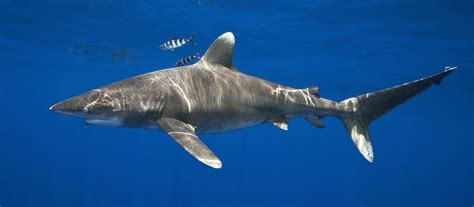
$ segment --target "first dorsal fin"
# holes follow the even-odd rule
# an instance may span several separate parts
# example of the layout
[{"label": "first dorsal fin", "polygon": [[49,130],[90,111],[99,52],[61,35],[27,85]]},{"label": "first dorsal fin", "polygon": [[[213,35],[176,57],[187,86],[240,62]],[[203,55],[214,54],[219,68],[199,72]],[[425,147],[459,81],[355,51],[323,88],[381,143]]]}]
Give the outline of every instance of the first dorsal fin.
[{"label": "first dorsal fin", "polygon": [[232,62],[232,58],[235,41],[234,35],[230,32],[226,32],[217,38],[208,49],[200,61],[203,61],[211,64],[215,64],[222,65],[228,68],[233,69]]}]

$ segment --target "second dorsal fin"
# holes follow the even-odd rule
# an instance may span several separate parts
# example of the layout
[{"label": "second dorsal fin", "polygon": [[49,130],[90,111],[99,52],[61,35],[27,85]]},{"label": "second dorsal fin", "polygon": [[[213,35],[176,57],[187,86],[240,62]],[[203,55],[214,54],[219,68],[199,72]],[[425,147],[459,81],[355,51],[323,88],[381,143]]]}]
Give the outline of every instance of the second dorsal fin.
[{"label": "second dorsal fin", "polygon": [[208,49],[200,61],[206,62],[212,64],[217,64],[222,65],[228,68],[233,69],[232,62],[232,58],[235,41],[234,35],[230,32],[226,32],[217,38]]},{"label": "second dorsal fin", "polygon": [[312,86],[310,87],[309,87],[305,90],[308,90],[308,93],[312,94],[319,98],[320,97],[319,92],[319,87],[317,86]]}]

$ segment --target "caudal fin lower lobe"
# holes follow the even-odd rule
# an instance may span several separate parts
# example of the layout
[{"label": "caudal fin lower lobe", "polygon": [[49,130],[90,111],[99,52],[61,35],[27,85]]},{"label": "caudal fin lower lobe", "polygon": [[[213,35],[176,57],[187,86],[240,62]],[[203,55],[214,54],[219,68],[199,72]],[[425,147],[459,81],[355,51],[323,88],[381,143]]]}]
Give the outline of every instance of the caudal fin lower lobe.
[{"label": "caudal fin lower lobe", "polygon": [[425,90],[434,84],[439,85],[444,78],[457,67],[447,67],[444,71],[434,75],[399,85],[394,87],[349,98],[339,103],[338,106],[343,112],[339,116],[343,123],[352,140],[360,152],[369,162],[373,162],[374,157],[369,132],[368,125],[375,120],[392,109]]}]

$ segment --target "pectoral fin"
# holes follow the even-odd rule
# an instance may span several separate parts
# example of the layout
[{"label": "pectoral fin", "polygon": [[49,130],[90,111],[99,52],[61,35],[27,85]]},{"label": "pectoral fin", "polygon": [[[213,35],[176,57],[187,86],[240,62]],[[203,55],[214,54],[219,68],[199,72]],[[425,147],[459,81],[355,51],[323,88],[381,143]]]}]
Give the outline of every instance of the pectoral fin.
[{"label": "pectoral fin", "polygon": [[222,163],[219,159],[198,137],[195,133],[193,126],[178,120],[171,118],[162,118],[156,121],[163,130],[167,133],[190,154],[203,163],[213,168],[219,169],[222,167]]}]

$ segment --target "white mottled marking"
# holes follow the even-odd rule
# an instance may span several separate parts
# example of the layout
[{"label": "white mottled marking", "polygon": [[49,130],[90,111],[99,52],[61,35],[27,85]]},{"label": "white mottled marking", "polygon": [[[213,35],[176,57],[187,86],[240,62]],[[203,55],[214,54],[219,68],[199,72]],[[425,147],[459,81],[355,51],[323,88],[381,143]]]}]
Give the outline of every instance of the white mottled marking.
[{"label": "white mottled marking", "polygon": [[214,168],[218,169],[222,168],[222,162],[216,158],[214,159],[206,159],[198,157],[197,158],[197,159],[206,164]]},{"label": "white mottled marking", "polygon": [[232,32],[227,32],[223,34],[218,38],[224,40],[225,43],[230,45],[234,45],[235,43],[235,38]]},{"label": "white mottled marking", "polygon": [[[98,102],[101,97],[100,96],[96,96],[98,97],[93,101],[88,104],[84,107],[84,110],[87,111],[87,110],[90,106],[94,105]],[[100,89],[95,89],[94,91],[100,92]]]},{"label": "white mottled marking", "polygon": [[356,112],[358,108],[358,99],[356,97],[352,97],[352,98],[347,99],[340,103],[343,104],[345,110],[350,110],[354,112]]},{"label": "white mottled marking", "polygon": [[183,89],[175,82],[170,78],[169,80],[170,80],[174,87],[175,86],[181,94],[183,96],[181,96],[185,101],[187,103],[188,111],[189,112],[193,111],[192,110],[190,101],[187,96]]},{"label": "white mottled marking", "polygon": [[307,97],[309,102],[311,105],[312,106],[314,107],[315,105],[312,100],[309,92],[309,88],[306,88],[306,96],[304,97]]},{"label": "white mottled marking", "polygon": [[122,124],[122,119],[121,119],[117,117],[112,117],[114,118],[104,119],[85,119],[85,122],[89,124],[97,125],[108,126],[121,126]]},{"label": "white mottled marking", "polygon": [[453,66],[446,66],[445,69],[445,71],[448,71],[453,70],[459,68],[457,66],[451,67]]},{"label": "white mottled marking", "polygon": [[288,129],[288,124],[284,122],[273,122],[274,125],[283,130],[287,131]]},{"label": "white mottled marking", "polygon": [[354,125],[351,130],[351,136],[353,141],[360,152],[368,161],[372,163],[374,159],[372,146],[370,140],[367,133],[363,133],[363,129],[358,125]]},{"label": "white mottled marking", "polygon": [[191,133],[183,132],[168,132],[169,135],[176,134],[180,134],[192,136],[198,138],[195,134]]},{"label": "white mottled marking", "polygon": [[196,127],[190,124],[187,124],[186,122],[186,124],[188,127],[194,129],[192,130],[196,129]]},{"label": "white mottled marking", "polygon": [[279,94],[282,94],[284,97],[285,102],[287,99],[288,98],[291,102],[295,102],[294,96],[291,96],[296,93],[301,94],[305,102],[305,105],[309,106],[315,106],[314,102],[312,101],[310,93],[308,88],[304,89],[288,89],[282,88],[279,84],[276,88],[271,90],[271,94],[276,96],[278,99]]}]

